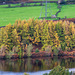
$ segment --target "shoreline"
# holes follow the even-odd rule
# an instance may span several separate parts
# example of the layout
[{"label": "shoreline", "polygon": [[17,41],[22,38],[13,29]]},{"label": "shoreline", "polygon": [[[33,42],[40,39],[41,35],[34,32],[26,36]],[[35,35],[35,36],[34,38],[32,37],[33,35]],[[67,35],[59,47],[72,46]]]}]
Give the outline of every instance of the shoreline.
[{"label": "shoreline", "polygon": [[[63,58],[75,58],[75,51],[74,50],[69,52],[67,51],[68,52],[64,51],[65,52],[62,51],[58,53],[58,55],[53,54],[53,53],[43,51],[36,53],[34,51],[30,57],[31,58],[35,58],[48,57],[52,57],[53,59],[54,56],[58,56],[60,59],[60,57]],[[14,54],[10,55],[0,54],[0,59],[18,59],[27,58],[29,57],[25,54],[24,56],[19,56],[18,54]]]}]

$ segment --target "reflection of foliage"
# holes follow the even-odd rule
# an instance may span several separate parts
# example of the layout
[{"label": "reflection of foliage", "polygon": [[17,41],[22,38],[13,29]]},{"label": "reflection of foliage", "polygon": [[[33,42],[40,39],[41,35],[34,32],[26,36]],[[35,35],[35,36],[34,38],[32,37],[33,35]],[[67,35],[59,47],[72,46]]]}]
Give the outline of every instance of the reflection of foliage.
[{"label": "reflection of foliage", "polygon": [[36,60],[37,65],[39,62],[39,60]]},{"label": "reflection of foliage", "polygon": [[58,56],[54,56],[53,61],[56,62],[58,61]]},{"label": "reflection of foliage", "polygon": [[[15,59],[5,60],[0,60],[0,70],[9,71],[19,72],[24,71],[26,72],[29,71],[31,72],[32,71],[47,70],[53,69],[55,67],[59,64],[60,65],[63,67],[65,66],[67,68],[75,68],[75,59],[70,58],[72,59],[68,58],[69,59],[61,59],[63,58],[57,59],[59,58],[55,58],[45,57],[47,58],[43,58],[39,59],[41,58],[34,59],[30,58],[24,59],[13,60]],[[37,60],[39,61],[36,61]]]},{"label": "reflection of foliage", "polygon": [[74,68],[75,66],[74,67],[75,61],[75,60],[70,58],[68,59],[61,59],[60,65],[63,66],[65,66],[67,68]]},{"label": "reflection of foliage", "polygon": [[31,58],[28,58],[27,61],[27,70],[30,71],[32,70]]}]

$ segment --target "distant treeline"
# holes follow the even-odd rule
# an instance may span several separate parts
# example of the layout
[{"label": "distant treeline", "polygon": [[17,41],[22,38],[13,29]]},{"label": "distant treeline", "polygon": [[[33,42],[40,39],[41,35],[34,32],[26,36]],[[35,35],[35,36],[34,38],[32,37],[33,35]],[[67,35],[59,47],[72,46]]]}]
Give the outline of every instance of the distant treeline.
[{"label": "distant treeline", "polygon": [[[0,3],[6,2],[6,3],[9,3],[10,2],[11,3],[11,2],[25,2],[25,1],[30,1],[30,0],[0,0]],[[31,0],[32,1],[32,0]]]},{"label": "distant treeline", "polygon": [[[39,1],[37,0],[0,0],[0,2],[19,2],[17,1],[21,2],[30,1]],[[64,0],[67,1],[75,1],[75,0]],[[52,0],[55,1],[57,0]],[[42,0],[38,0],[40,1]]]}]

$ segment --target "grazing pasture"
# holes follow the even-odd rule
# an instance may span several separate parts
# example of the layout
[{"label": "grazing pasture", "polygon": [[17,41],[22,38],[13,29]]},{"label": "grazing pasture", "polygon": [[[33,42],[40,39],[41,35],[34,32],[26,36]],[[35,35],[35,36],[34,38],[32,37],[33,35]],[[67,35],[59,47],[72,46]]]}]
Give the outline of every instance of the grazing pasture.
[{"label": "grazing pasture", "polygon": [[[0,26],[4,26],[10,23],[12,24],[16,21],[14,20],[22,19],[20,20],[27,19],[34,17],[35,19],[38,18],[39,18],[42,6],[32,6],[24,7],[20,7],[20,4],[11,4],[11,6],[12,7],[8,8],[8,5],[0,5]],[[75,18],[75,13],[74,15],[75,9],[74,11],[75,7],[75,4],[71,4],[69,5],[61,5],[62,7],[61,8],[61,12],[58,12],[60,13],[56,16],[59,17],[64,18],[66,16],[68,18]],[[52,15],[55,15],[56,13],[59,9],[57,7],[59,6],[55,3],[51,3],[50,6],[51,11]],[[33,5],[33,3],[29,4],[32,5]],[[43,7],[45,7],[44,5]],[[51,20],[50,18],[49,20]]]},{"label": "grazing pasture", "polygon": [[66,16],[68,18],[75,18],[75,4],[70,4],[68,5],[60,5],[62,6],[61,11],[58,15],[58,17],[64,18]]},{"label": "grazing pasture", "polygon": [[[27,19],[34,17],[35,19],[38,18],[39,18],[41,10],[42,7],[40,6],[24,7],[12,7],[13,6],[19,6],[19,4],[14,5],[16,4],[12,4],[11,3],[11,8],[6,8],[9,6],[7,5],[0,5],[0,26],[4,26],[10,23],[12,24],[16,21],[14,20],[22,19],[20,20]],[[53,14],[54,14],[58,11],[57,4],[53,3],[51,3],[51,9]]]}]

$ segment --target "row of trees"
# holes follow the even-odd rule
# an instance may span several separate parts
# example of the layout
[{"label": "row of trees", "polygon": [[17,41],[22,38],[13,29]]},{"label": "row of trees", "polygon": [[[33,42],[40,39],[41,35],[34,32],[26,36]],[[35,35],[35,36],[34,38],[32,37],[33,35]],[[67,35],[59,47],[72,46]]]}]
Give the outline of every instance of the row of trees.
[{"label": "row of trees", "polygon": [[[12,1],[35,1],[33,0],[0,0],[1,2]],[[67,1],[65,0],[57,0],[60,1]],[[69,1],[75,1],[73,0],[66,0]],[[38,1],[43,1],[41,0],[35,0]],[[55,1],[56,0],[54,0],[54,1]]]},{"label": "row of trees", "polygon": [[49,51],[53,51],[58,52],[60,50],[64,50],[62,51],[69,50],[69,51],[75,49],[75,24],[71,22],[71,23],[67,21],[50,21],[46,22],[46,20],[38,20],[30,19],[26,21],[26,20],[21,21],[21,20],[15,22],[15,24],[13,25],[10,24],[5,27],[0,29],[0,50],[3,54],[3,52],[7,53],[12,51],[13,52],[23,53],[25,48],[28,47],[26,46],[30,44],[28,43],[34,44],[32,45],[37,45],[41,44],[42,45],[42,49],[40,50]]},{"label": "row of trees", "polygon": [[30,1],[28,0],[0,0],[0,1],[4,2],[9,1],[13,1],[11,2],[16,1]]}]

